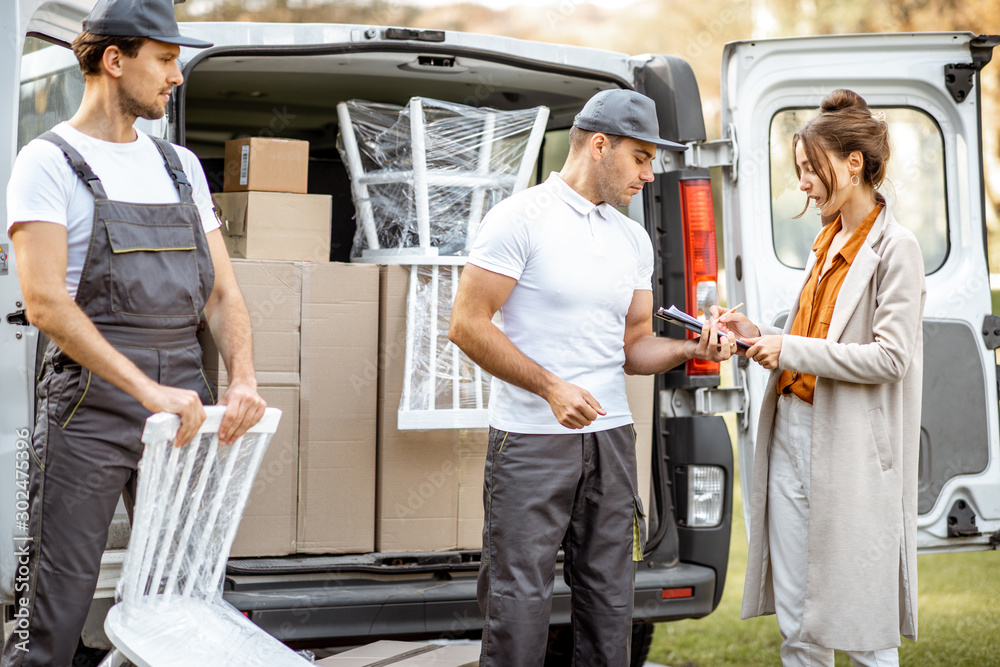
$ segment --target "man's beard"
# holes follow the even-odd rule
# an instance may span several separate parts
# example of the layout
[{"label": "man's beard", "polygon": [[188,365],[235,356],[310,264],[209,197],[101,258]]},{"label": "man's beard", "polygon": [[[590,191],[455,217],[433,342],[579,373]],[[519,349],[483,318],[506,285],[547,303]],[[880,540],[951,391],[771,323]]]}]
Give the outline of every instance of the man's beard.
[{"label": "man's beard", "polygon": [[118,88],[117,104],[120,111],[124,114],[133,116],[149,120],[157,120],[163,117],[165,112],[165,108],[154,104],[144,104],[123,88]]},{"label": "man's beard", "polygon": [[623,178],[622,174],[613,167],[610,158],[597,164],[597,188],[600,199],[611,206],[616,208],[625,207],[631,203],[632,195],[627,192],[627,188],[622,186]]}]

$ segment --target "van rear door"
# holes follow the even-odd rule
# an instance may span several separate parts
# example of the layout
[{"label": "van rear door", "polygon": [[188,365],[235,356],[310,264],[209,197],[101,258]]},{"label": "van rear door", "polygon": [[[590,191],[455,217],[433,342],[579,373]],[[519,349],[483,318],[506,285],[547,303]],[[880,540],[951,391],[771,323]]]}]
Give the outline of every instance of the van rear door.
[{"label": "van rear door", "polygon": [[[970,33],[929,33],[921,34],[860,35],[734,42],[727,45],[723,56],[722,127],[735,144],[737,157],[724,183],[725,256],[729,303],[745,302],[749,318],[781,326],[798,295],[803,269],[820,224],[813,210],[795,220],[806,200],[798,190],[791,143],[792,135],[815,115],[821,99],[835,88],[849,88],[861,94],[873,108],[885,110],[893,149],[885,192],[893,200],[896,219],[916,233],[924,256],[927,292],[924,320],[924,386],[919,470],[918,543],[921,552],[989,548],[1000,530],[1000,438],[995,355],[1000,329],[992,315],[986,244],[979,71],[990,59],[997,37],[977,37]],[[752,408],[740,417],[739,456],[745,512],[749,512],[753,448],[759,414]],[[735,369],[737,387],[745,380],[752,406],[759,405],[767,373],[742,359]]]}]

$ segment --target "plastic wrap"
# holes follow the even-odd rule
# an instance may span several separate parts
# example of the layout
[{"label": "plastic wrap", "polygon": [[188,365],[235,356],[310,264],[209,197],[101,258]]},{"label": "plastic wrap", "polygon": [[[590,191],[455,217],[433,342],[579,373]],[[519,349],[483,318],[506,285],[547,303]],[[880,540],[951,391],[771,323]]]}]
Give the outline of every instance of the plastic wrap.
[{"label": "plastic wrap", "polygon": [[226,407],[207,406],[207,420],[191,443],[183,447],[172,446],[179,423],[178,416],[161,413],[148,418],[143,435],[145,450],[139,465],[138,488],[132,532],[117,590],[118,601],[106,617],[105,628],[116,648],[137,665],[261,665],[305,665],[309,663],[249,621],[245,616],[222,599],[222,583],[229,552],[262,457],[280,419],[280,411],[269,407],[262,421],[231,446],[219,446],[217,432]]},{"label": "plastic wrap", "polygon": [[548,114],[546,107],[515,111],[501,111],[414,97],[406,107],[355,100],[337,105],[341,129],[337,145],[350,173],[358,223],[351,258],[385,256],[384,250],[410,250],[411,254],[462,255],[470,248],[483,214],[499,201],[526,186],[536,162]]},{"label": "plastic wrap", "polygon": [[412,266],[411,270],[407,320],[408,329],[403,392],[399,406],[398,429],[460,428],[486,427],[488,421],[487,409],[489,397],[490,376],[484,372],[447,338],[454,297],[462,269],[458,266]]}]

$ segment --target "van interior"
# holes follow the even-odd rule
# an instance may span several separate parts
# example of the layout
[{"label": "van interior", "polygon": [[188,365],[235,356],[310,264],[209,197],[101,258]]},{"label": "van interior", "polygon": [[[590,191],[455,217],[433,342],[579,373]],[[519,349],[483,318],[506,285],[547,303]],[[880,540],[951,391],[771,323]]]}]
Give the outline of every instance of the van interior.
[{"label": "van interior", "polygon": [[561,167],[567,151],[568,130],[576,113],[595,92],[615,86],[612,82],[525,66],[470,57],[402,52],[301,53],[249,52],[244,49],[238,54],[219,53],[194,62],[177,97],[180,111],[177,142],[185,145],[200,157],[212,192],[222,191],[225,141],[250,136],[284,137],[310,141],[308,193],[332,195],[331,261],[349,261],[355,231],[354,210],[347,171],[336,146],[338,129],[336,105],[340,102],[354,99],[405,106],[411,97],[418,96],[478,107],[513,110],[545,105],[551,110],[546,135],[532,182]]}]

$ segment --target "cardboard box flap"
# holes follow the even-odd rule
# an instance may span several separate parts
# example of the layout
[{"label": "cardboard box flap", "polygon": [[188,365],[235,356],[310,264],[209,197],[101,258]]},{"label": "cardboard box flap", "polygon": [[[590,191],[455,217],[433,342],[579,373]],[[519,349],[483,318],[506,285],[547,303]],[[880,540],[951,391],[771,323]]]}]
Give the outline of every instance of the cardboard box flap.
[{"label": "cardboard box flap", "polygon": [[215,193],[213,197],[213,201],[222,223],[224,236],[246,236],[246,220],[248,197],[238,194],[234,196],[230,193]]}]

